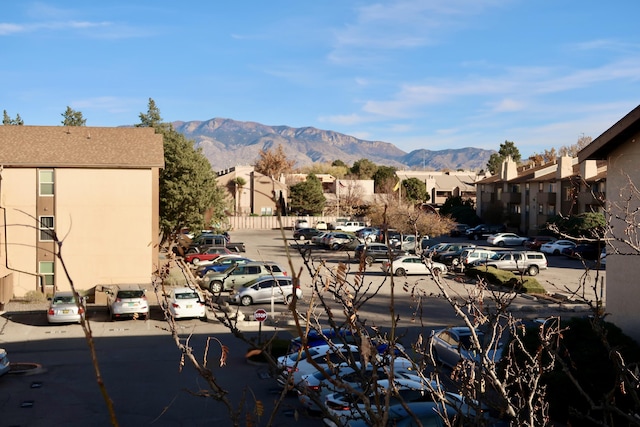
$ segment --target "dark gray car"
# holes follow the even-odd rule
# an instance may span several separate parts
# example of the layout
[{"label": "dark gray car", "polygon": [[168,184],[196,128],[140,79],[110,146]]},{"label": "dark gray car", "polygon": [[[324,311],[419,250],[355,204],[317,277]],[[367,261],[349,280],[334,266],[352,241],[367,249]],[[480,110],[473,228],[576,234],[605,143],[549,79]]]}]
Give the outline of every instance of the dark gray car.
[{"label": "dark gray car", "polygon": [[221,272],[208,272],[203,278],[203,286],[209,289],[212,293],[217,293],[237,288],[259,277],[272,275],[281,276],[286,276],[287,272],[278,264],[274,262],[268,262],[255,261],[242,264],[236,264]]}]

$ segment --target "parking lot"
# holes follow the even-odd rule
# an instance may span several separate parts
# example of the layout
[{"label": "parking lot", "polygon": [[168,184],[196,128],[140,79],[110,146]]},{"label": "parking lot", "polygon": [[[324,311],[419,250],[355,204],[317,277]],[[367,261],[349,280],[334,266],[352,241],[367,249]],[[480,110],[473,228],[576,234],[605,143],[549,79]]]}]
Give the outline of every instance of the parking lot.
[{"label": "parking lot", "polygon": [[[153,308],[150,321],[122,320],[111,322],[105,306],[90,306],[88,316],[97,351],[102,378],[113,401],[120,425],[149,425],[160,426],[228,424],[228,413],[220,402],[196,395],[208,387],[194,369],[187,364],[181,369],[180,354],[168,331],[157,307]],[[43,370],[31,375],[8,375],[0,378],[0,410],[2,425],[49,426],[110,425],[104,401],[99,391],[84,337],[79,325],[48,325],[43,308],[8,312],[0,318],[0,346],[7,349],[12,362],[34,362],[42,365]],[[238,404],[244,396],[252,407],[255,398],[264,404],[265,415],[256,425],[264,425],[280,391],[267,367],[248,364],[244,357],[247,347],[216,321],[184,320],[179,322],[181,342],[188,342],[202,361],[207,348],[207,365],[214,373],[234,404]],[[246,256],[254,259],[275,261],[284,265],[289,274],[300,274],[304,295],[300,309],[306,311],[311,277],[291,237],[292,230],[285,230],[284,238],[290,246],[284,246],[282,233],[277,230],[247,230],[231,232],[232,240],[244,242],[247,248]],[[421,323],[416,321],[417,306],[400,286],[406,281],[420,280],[425,289],[438,290],[421,277],[398,278],[394,288],[398,330],[407,344],[420,334],[427,334],[434,328],[459,322],[445,301],[436,298],[423,300]],[[536,277],[551,294],[577,288],[585,271],[579,261],[549,256],[549,268]],[[383,286],[378,295],[369,301],[360,314],[369,326],[388,327],[391,286]],[[273,425],[284,426],[297,421],[312,426],[322,426],[320,418],[301,411],[296,397],[287,396],[279,408]],[[348,259],[353,253],[329,251],[308,246],[304,253],[313,264],[330,268],[344,261],[351,267],[350,276],[354,276],[358,265]],[[573,315],[574,311],[557,303],[518,298],[514,307],[523,317],[533,317],[549,312],[561,312],[565,315]],[[262,340],[275,333],[284,337],[292,337],[288,323],[265,322],[260,332]],[[387,279],[376,262],[364,276],[366,281],[376,285]],[[238,308],[248,320],[257,308],[265,309],[270,320],[274,314],[270,303]],[[258,336],[258,322],[247,320],[239,323],[239,329],[255,340]],[[464,294],[466,285],[447,277],[447,283],[457,291]],[[222,344],[229,348],[225,366],[220,366]],[[285,312],[284,304],[273,306],[274,312]],[[327,313],[315,313],[322,318]]]}]

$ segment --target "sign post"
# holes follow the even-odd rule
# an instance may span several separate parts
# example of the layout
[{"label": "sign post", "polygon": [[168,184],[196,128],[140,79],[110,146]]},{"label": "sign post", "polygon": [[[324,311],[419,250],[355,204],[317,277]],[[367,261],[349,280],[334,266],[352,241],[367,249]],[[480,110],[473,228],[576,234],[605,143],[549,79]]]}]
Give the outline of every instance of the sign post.
[{"label": "sign post", "polygon": [[256,309],[254,313],[254,319],[259,322],[259,325],[258,344],[261,344],[261,331],[263,322],[267,319],[268,316],[266,310],[262,309]]}]

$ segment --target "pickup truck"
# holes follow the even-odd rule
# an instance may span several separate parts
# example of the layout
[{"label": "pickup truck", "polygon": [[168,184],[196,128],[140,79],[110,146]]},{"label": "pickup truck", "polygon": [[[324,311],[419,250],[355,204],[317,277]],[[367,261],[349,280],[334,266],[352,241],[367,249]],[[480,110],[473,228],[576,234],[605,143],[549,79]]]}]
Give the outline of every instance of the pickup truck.
[{"label": "pickup truck", "polygon": [[203,233],[191,240],[185,249],[184,253],[186,254],[201,253],[212,247],[225,247],[233,252],[246,252],[246,248],[244,243],[227,241],[226,237],[221,234],[217,234]]},{"label": "pickup truck", "polygon": [[350,232],[354,233],[366,227],[366,223],[357,221],[348,221],[342,224],[337,224],[335,227],[336,230],[342,230],[340,231]]}]

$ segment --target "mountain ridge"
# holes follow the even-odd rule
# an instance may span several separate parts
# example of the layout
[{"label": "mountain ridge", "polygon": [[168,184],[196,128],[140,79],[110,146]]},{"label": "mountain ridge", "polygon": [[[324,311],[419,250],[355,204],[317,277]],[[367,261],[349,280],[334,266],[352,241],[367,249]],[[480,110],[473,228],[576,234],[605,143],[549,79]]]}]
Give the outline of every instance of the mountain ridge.
[{"label": "mountain ridge", "polygon": [[456,170],[478,170],[485,169],[489,156],[497,151],[470,147],[458,149],[433,150],[419,149],[407,153],[389,142],[364,140],[336,132],[309,127],[295,128],[283,125],[271,126],[253,122],[244,122],[226,118],[214,118],[206,121],[176,121],[172,123],[174,129],[195,142],[196,147],[200,148],[215,170],[222,170],[238,165],[254,164],[259,155],[260,150],[276,148],[282,144],[288,159],[294,160],[296,167],[307,166],[315,162],[332,162],[339,159],[348,164],[364,158],[380,165],[392,166],[399,169]]}]

